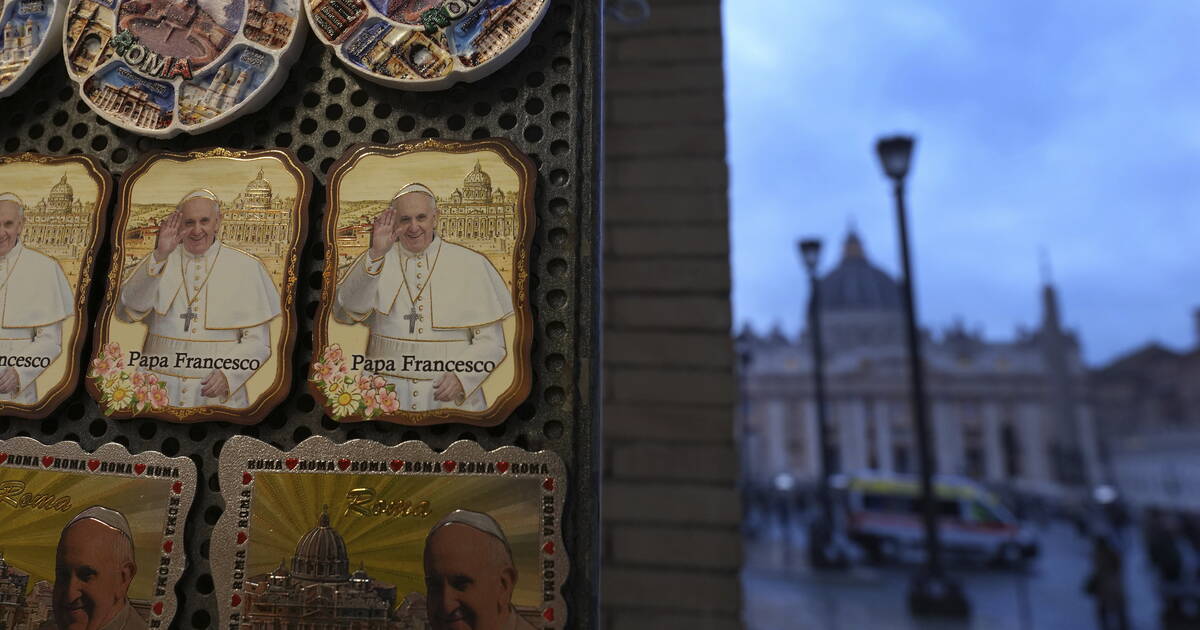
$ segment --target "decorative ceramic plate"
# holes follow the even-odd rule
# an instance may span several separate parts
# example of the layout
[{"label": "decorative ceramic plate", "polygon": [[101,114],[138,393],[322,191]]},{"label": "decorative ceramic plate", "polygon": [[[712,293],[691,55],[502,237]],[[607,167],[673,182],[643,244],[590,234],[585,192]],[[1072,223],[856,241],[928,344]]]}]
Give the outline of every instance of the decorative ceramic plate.
[{"label": "decorative ceramic plate", "polygon": [[185,131],[193,134],[214,129],[263,106],[278,90],[286,78],[287,70],[299,54],[305,31],[298,0],[69,0],[63,38],[63,51],[70,77],[78,84],[84,100],[101,116],[118,126],[140,134],[168,138]]},{"label": "decorative ceramic plate", "polygon": [[509,61],[527,45],[531,35],[547,11],[549,0],[304,0],[308,18],[315,32],[352,71],[374,82],[391,87],[421,91],[444,89],[459,81],[475,81],[492,73]]},{"label": "decorative ceramic plate", "polygon": [[17,90],[47,61],[57,53],[55,43],[60,36],[67,0],[3,0],[0,9],[0,98],[6,97]]}]

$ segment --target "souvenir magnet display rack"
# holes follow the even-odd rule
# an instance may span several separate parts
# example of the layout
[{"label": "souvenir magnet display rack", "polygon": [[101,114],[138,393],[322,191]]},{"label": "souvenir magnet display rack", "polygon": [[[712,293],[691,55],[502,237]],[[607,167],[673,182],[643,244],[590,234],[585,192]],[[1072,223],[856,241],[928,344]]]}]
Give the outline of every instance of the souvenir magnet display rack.
[{"label": "souvenir magnet display rack", "polygon": [[[96,157],[118,178],[149,150],[185,151],[217,146],[239,149],[290,147],[318,178],[310,207],[310,226],[320,225],[327,169],[354,142],[388,143],[431,137],[454,139],[501,137],[511,140],[538,165],[535,199],[537,222],[531,259],[534,379],[530,395],[504,423],[491,428],[450,425],[410,427],[374,422],[341,425],[326,418],[304,385],[311,356],[312,321],[319,295],[324,243],[314,229],[302,253],[301,282],[297,297],[300,327],[289,397],[259,425],[244,427],[227,423],[174,424],[156,420],[107,420],[82,387],[44,421],[0,418],[0,439],[26,434],[46,443],[76,440],[88,451],[115,440],[135,452],[151,450],[191,457],[198,465],[200,486],[186,525],[189,565],[178,585],[180,604],[174,626],[204,628],[216,625],[217,604],[209,568],[209,538],[225,504],[217,489],[217,452],[228,437],[242,432],[289,450],[310,435],[322,435],[338,442],[360,437],[390,445],[417,438],[439,451],[459,439],[473,439],[488,451],[505,445],[555,452],[564,460],[570,485],[566,493],[564,539],[572,568],[565,592],[571,628],[595,628],[598,558],[598,471],[599,189],[599,78],[602,4],[553,2],[526,50],[490,77],[437,92],[414,93],[385,88],[359,78],[332,57],[326,46],[311,36],[279,94],[262,110],[212,132],[165,141],[141,137],[109,125],[80,100],[61,63],[46,64],[22,90],[0,103],[0,151],[34,151],[49,154],[85,153]],[[104,283],[94,283],[90,302],[94,318]],[[102,249],[97,260],[108,261],[108,249]]]}]

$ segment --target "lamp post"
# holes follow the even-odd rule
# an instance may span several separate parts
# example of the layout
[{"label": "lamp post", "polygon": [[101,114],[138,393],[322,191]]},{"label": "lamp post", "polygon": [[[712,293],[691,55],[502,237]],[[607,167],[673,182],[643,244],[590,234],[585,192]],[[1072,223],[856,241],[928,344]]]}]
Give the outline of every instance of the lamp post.
[{"label": "lamp post", "polygon": [[824,354],[820,314],[820,293],[817,272],[822,244],[818,238],[805,238],[797,244],[810,281],[810,295],[807,318],[812,351],[815,404],[818,427],[818,448],[820,455],[820,475],[818,489],[818,498],[820,505],[820,518],[810,527],[808,544],[810,564],[815,568],[840,568],[848,565],[846,554],[833,544],[835,519],[830,481],[833,474],[832,463],[828,457],[829,445],[824,382]]},{"label": "lamp post", "polygon": [[915,301],[915,282],[911,266],[905,204],[905,178],[908,174],[914,142],[911,136],[894,136],[878,139],[876,150],[885,173],[892,181],[896,208],[903,276],[903,295],[906,314],[906,325],[913,420],[918,437],[921,497],[926,553],[926,564],[914,577],[909,587],[908,600],[910,611],[916,615],[969,616],[969,606],[961,587],[945,574],[942,567],[938,525],[937,505],[933,483],[933,461],[931,451],[931,439]]}]

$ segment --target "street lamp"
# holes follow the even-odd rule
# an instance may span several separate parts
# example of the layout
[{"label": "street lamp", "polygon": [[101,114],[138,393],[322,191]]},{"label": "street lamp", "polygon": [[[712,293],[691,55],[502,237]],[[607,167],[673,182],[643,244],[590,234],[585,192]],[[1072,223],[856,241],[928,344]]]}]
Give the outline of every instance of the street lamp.
[{"label": "street lamp", "polygon": [[937,504],[933,484],[933,462],[930,445],[932,441],[928,419],[922,359],[915,304],[915,282],[911,266],[904,196],[904,185],[910,166],[914,141],[913,137],[900,135],[878,139],[876,150],[885,174],[892,180],[897,216],[903,276],[903,295],[906,314],[906,325],[913,418],[918,438],[922,510],[925,534],[926,562],[922,570],[915,575],[909,587],[908,602],[911,613],[962,617],[969,616],[969,605],[960,586],[945,574],[942,567],[938,525]]},{"label": "street lamp", "polygon": [[820,519],[810,528],[808,546],[810,564],[815,568],[840,568],[848,565],[846,554],[833,544],[835,519],[830,482],[833,471],[829,451],[828,428],[826,413],[826,399],[824,385],[824,358],[820,314],[820,292],[817,272],[822,244],[818,238],[805,238],[797,244],[810,281],[810,297],[808,307],[808,326],[812,351],[815,401],[818,427],[818,437],[821,468],[818,490],[821,510]]}]

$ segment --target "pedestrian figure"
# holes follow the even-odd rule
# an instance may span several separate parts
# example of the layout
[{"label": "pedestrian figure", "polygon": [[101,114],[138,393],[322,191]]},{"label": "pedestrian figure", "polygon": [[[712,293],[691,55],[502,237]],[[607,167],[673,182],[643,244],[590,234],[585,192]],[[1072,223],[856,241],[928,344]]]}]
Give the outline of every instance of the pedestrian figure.
[{"label": "pedestrian figure", "polygon": [[1098,536],[1095,540],[1092,555],[1092,571],[1085,585],[1086,592],[1096,599],[1097,612],[1100,630],[1129,630],[1124,587],[1121,556],[1115,546],[1106,537]]}]

